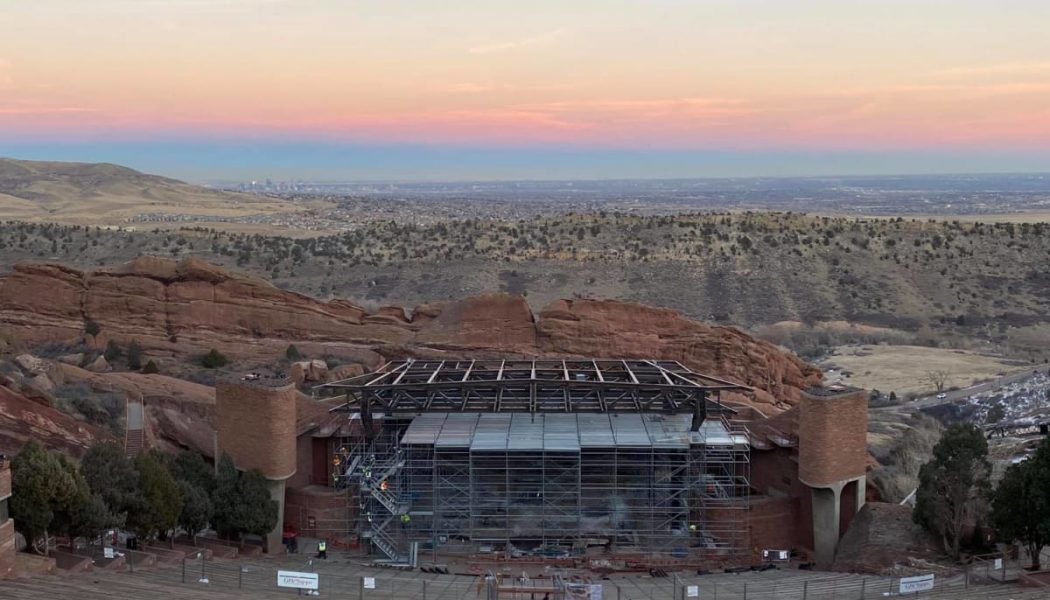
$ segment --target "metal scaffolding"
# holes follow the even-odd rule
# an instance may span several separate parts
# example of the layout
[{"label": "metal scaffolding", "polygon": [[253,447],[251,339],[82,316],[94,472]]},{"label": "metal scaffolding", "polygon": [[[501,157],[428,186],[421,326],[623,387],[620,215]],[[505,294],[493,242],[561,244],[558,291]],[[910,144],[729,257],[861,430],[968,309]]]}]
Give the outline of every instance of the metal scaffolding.
[{"label": "metal scaffolding", "polygon": [[[399,563],[414,560],[411,548],[447,552],[487,552],[554,557],[593,552],[706,558],[748,552],[747,504],[750,468],[747,432],[726,418],[733,412],[710,397],[724,390],[745,391],[749,388],[698,374],[670,361],[558,361],[481,361],[405,362],[387,365],[378,372],[327,387],[348,390],[347,410],[362,419],[361,436],[346,441],[335,461],[342,482],[356,486],[360,509],[359,532],[386,558]],[[487,385],[463,388],[474,376]]]}]

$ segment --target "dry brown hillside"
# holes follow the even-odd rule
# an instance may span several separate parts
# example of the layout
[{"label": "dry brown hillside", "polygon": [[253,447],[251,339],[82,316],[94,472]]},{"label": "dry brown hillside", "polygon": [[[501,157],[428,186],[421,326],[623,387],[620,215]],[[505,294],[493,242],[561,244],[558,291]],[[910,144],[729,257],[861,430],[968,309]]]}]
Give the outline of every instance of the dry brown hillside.
[{"label": "dry brown hillside", "polygon": [[[91,268],[130,260],[139,255],[199,258],[271,280],[279,287],[323,298],[347,298],[374,308],[388,304],[416,305],[496,291],[525,295],[535,310],[561,298],[608,298],[676,309],[693,318],[753,328],[784,322],[810,323],[836,321],[865,325],[856,329],[907,333],[894,343],[927,343],[943,340],[988,340],[1021,357],[1044,361],[1050,338],[1050,224],[976,223],[919,220],[827,218],[788,213],[643,216],[595,213],[514,221],[470,220],[417,225],[383,221],[343,234],[302,239],[190,229],[174,231],[114,231],[12,223],[0,226],[0,268],[22,261],[51,261]],[[818,331],[810,336],[818,346],[837,345]]]},{"label": "dry brown hillside", "polygon": [[260,213],[287,212],[295,209],[294,205],[264,197],[209,189],[111,164],[91,163],[29,161],[0,158],[0,219],[16,219],[29,221],[100,225],[120,225],[130,218],[150,214],[182,215],[180,224],[193,223],[195,216],[208,218],[235,217]]}]

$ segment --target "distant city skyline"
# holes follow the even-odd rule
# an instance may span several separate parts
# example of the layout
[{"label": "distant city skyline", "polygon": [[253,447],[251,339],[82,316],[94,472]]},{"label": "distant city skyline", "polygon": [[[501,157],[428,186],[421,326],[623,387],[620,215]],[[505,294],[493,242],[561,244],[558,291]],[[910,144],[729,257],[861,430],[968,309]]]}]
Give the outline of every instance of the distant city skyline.
[{"label": "distant city skyline", "polygon": [[263,177],[338,180],[453,180],[856,175],[912,173],[1050,172],[1050,2],[1022,0],[1005,4],[974,0],[799,1],[745,0],[606,2],[598,0],[460,3],[414,1],[252,0],[36,0],[0,5],[0,154],[18,158],[114,162],[195,181]]}]

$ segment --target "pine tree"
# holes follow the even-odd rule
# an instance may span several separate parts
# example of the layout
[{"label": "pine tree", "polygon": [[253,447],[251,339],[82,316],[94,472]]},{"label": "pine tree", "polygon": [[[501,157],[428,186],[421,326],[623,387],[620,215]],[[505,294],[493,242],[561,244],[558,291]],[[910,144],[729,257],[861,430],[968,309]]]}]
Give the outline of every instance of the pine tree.
[{"label": "pine tree", "polygon": [[132,340],[129,344],[127,350],[127,364],[129,369],[137,371],[143,369],[142,358],[142,351],[140,346],[136,341]]},{"label": "pine tree", "polygon": [[97,444],[89,448],[82,460],[80,470],[90,490],[100,496],[110,511],[116,515],[125,515],[140,508],[141,504],[138,497],[138,475],[133,464],[126,456],[122,447],[112,442]]},{"label": "pine tree", "polygon": [[37,441],[31,439],[12,461],[12,496],[10,502],[11,515],[15,522],[16,529],[23,534],[30,546],[41,536],[45,536],[45,548],[47,548],[46,539],[52,527],[56,509],[68,505],[75,485],[68,473],[54,456],[50,453]]},{"label": "pine tree", "polygon": [[227,454],[223,454],[219,459],[216,486],[212,495],[213,514],[212,524],[218,534],[226,539],[232,539],[239,533],[238,518],[238,488],[239,474],[231,459]]},{"label": "pine tree", "polygon": [[139,475],[138,486],[142,501],[142,510],[128,514],[128,526],[140,536],[144,538],[151,538],[166,533],[175,527],[182,510],[182,497],[178,486],[168,469],[163,457],[155,450],[139,455],[135,461],[135,468]]},{"label": "pine tree", "polygon": [[206,528],[211,521],[213,513],[212,503],[207,493],[199,487],[185,481],[179,481],[178,483],[183,502],[182,508],[178,518],[178,523],[192,539],[196,545],[196,537],[199,532]]},{"label": "pine tree", "polygon": [[1017,540],[1025,544],[1032,559],[1033,570],[1040,570],[1040,551],[1045,545],[1050,544],[1050,437],[1043,440],[1035,455],[1025,461],[1009,467],[1000,481],[993,496],[991,519],[1001,538],[1011,541]]},{"label": "pine tree", "polygon": [[990,465],[987,459],[988,451],[987,442],[982,432],[972,424],[955,424],[948,428],[933,449],[933,458],[920,468],[914,520],[929,531],[941,537],[946,551],[956,558],[960,556],[960,544],[966,527],[975,525],[985,510],[989,485]]},{"label": "pine tree", "polygon": [[301,359],[302,355],[298,350],[295,345],[289,345],[286,350],[286,358],[291,361],[297,361]]},{"label": "pine tree", "polygon": [[209,495],[214,491],[216,484],[216,478],[212,468],[207,464],[199,453],[191,451],[182,451],[171,461],[171,471],[176,480],[188,483],[199,488]]},{"label": "pine tree", "polygon": [[272,499],[267,481],[261,473],[253,470],[241,474],[239,489],[241,503],[239,517],[239,527],[245,533],[263,536],[272,531],[277,525],[278,508],[276,502]]}]

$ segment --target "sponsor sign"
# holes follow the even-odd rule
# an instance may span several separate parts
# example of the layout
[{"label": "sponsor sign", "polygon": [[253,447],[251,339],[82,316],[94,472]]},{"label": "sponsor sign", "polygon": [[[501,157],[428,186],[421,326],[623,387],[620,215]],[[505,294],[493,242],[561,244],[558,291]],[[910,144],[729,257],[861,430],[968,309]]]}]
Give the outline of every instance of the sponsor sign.
[{"label": "sponsor sign", "polygon": [[904,578],[900,578],[899,593],[903,594],[908,593],[915,593],[934,589],[935,576],[931,573],[926,575]]},{"label": "sponsor sign", "polygon": [[767,549],[763,550],[763,558],[768,561],[785,561],[789,560],[790,554],[789,550]]},{"label": "sponsor sign", "polygon": [[363,577],[363,589],[376,589],[376,577]]},{"label": "sponsor sign", "polygon": [[689,585],[686,589],[686,597],[691,598],[700,598],[699,586],[695,585]]},{"label": "sponsor sign", "polygon": [[277,583],[278,587],[313,590],[319,590],[319,577],[317,573],[282,571],[277,571]]},{"label": "sponsor sign", "polygon": [[565,598],[568,600],[602,600],[602,596],[603,588],[601,584],[567,584],[565,588]]}]

